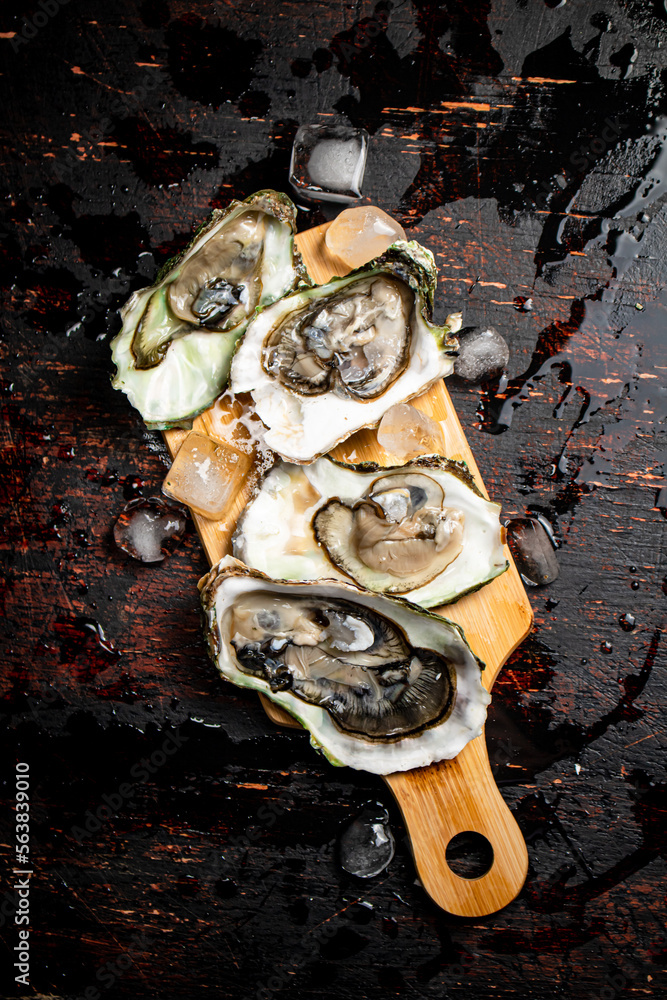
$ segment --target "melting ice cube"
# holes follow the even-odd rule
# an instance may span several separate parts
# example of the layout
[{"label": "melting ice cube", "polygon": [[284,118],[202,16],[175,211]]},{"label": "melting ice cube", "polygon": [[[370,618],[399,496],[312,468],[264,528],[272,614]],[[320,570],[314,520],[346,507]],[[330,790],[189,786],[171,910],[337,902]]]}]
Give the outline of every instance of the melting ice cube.
[{"label": "melting ice cube", "polygon": [[378,443],[388,452],[400,460],[407,460],[421,455],[442,453],[444,445],[440,426],[435,420],[409,404],[399,403],[389,408],[382,418],[377,433]]},{"label": "melting ice cube", "polygon": [[147,563],[163,561],[182,539],[187,524],[185,512],[178,508],[174,508],[158,497],[138,498],[127,504],[114,526],[114,541],[119,548],[135,559]]},{"label": "melting ice cube", "polygon": [[339,844],[339,854],[341,866],[350,873],[361,878],[367,878],[377,875],[387,867],[394,856],[395,846],[394,838],[388,822],[388,812],[380,802],[368,802],[357,817],[341,834]]},{"label": "melting ice cube", "polygon": [[366,164],[368,133],[364,130],[344,126],[313,125],[299,127],[293,143],[290,170],[290,183],[297,193],[308,199],[315,200],[348,203],[359,199]]},{"label": "melting ice cube", "polygon": [[357,207],[345,210],[339,214],[326,231],[325,240],[328,249],[351,268],[357,268],[377,257],[397,240],[406,240],[406,234],[400,224],[379,208],[371,205]]},{"label": "melting ice cube", "polygon": [[524,582],[532,586],[546,585],[554,581],[559,576],[559,566],[551,536],[540,521],[535,518],[517,518],[509,521],[506,526],[508,544]]},{"label": "melting ice cube", "polygon": [[217,519],[223,516],[229,503],[239,490],[252,466],[252,456],[213,439],[198,431],[191,431],[183,443],[161,488],[165,494],[187,505],[205,518]]},{"label": "melting ice cube", "polygon": [[454,372],[464,380],[474,383],[485,382],[501,374],[509,360],[509,348],[505,340],[493,326],[484,328],[469,328],[457,334],[459,342],[459,354],[454,365]]}]

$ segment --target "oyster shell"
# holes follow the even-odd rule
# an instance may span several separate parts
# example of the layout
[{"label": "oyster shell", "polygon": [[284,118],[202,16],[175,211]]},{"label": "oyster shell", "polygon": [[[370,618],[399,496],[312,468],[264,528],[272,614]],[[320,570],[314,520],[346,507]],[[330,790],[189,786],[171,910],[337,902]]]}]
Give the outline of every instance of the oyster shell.
[{"label": "oyster shell", "polygon": [[311,741],[332,763],[383,774],[414,768],[456,756],[468,741],[481,734],[490,697],[481,683],[480,663],[471,651],[459,626],[398,598],[377,595],[342,581],[297,582],[273,580],[227,555],[200,583],[210,653],[221,675],[237,685],[260,691],[294,716],[311,733]]},{"label": "oyster shell", "polygon": [[323,458],[305,467],[280,461],[265,477],[258,493],[241,516],[233,541],[234,556],[269,575],[289,579],[315,579],[333,576],[354,581],[372,591],[398,594],[426,608],[446,604],[484,585],[508,568],[499,518],[500,506],[487,500],[479,491],[465,465],[437,456],[424,456],[401,466],[383,467],[370,463],[351,465]]},{"label": "oyster shell", "polygon": [[297,287],[311,284],[294,242],[296,208],[286,195],[268,190],[253,194],[242,202],[232,201],[226,209],[214,211],[185,250],[162,267],[153,286],[135,292],[121,311],[123,326],[110,345],[117,372],[111,384],[124,391],[152,429],[191,425],[192,418],[212,403],[225,386],[235,346],[256,311]]},{"label": "oyster shell", "polygon": [[324,285],[293,293],[265,310],[253,320],[233,360],[230,378],[233,392],[251,392],[257,412],[267,428],[265,443],[284,458],[297,463],[312,461],[357,430],[377,423],[389,407],[418,395],[452,370],[457,346],[452,325],[434,326],[431,321],[436,272],[432,254],[417,243],[398,241],[377,259],[342,278],[335,278]]}]

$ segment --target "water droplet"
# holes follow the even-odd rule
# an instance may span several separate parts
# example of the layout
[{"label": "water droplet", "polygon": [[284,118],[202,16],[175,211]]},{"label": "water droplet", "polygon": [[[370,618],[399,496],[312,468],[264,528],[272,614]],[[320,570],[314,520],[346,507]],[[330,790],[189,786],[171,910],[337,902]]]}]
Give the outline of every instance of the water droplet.
[{"label": "water droplet", "polygon": [[531,518],[515,518],[506,523],[508,544],[524,582],[531,586],[545,585],[554,581],[559,575],[559,566],[551,536],[547,531],[541,519]]},{"label": "water droplet", "polygon": [[581,660],[581,664],[584,665],[586,665],[588,662],[587,658],[582,658]]},{"label": "water droplet", "polygon": [[631,565],[630,567],[629,565],[629,571],[630,573],[634,573],[637,572],[637,568],[635,565]]},{"label": "water droplet", "polygon": [[613,651],[613,645],[608,641],[606,640],[601,643],[600,648],[603,653],[607,654],[611,654]]},{"label": "water droplet", "polygon": [[633,630],[635,626],[636,621],[635,616],[630,613],[626,613],[619,617],[619,624],[622,629],[629,632]]},{"label": "water droplet", "polygon": [[72,533],[72,538],[74,543],[78,546],[82,548],[88,548],[90,544],[89,538],[85,532],[81,530],[74,530]]},{"label": "water droplet", "polygon": [[[122,655],[107,638],[101,625],[96,620],[83,616],[69,616],[59,615],[53,624],[53,630],[59,641],[61,663],[67,663],[78,678],[84,681],[90,681],[99,673],[104,671]],[[90,606],[95,606],[93,601]]]},{"label": "water droplet", "polygon": [[638,590],[640,586],[639,582],[635,580],[636,581],[632,581],[631,585],[631,589],[636,590]]},{"label": "water droplet", "polygon": [[141,491],[144,486],[148,485],[146,480],[137,475],[128,475],[122,480],[123,494],[126,500],[132,500],[141,494]]}]

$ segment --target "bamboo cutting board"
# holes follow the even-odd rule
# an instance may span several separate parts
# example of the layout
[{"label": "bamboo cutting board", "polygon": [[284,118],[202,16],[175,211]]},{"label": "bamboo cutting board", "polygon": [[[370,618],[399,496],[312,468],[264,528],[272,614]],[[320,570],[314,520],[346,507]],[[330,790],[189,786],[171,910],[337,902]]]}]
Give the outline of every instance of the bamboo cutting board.
[{"label": "bamboo cutting board", "polygon": [[[492,777],[484,733],[453,759],[427,767],[385,776],[385,780],[397,800],[410,836],[416,868],[423,886],[436,903],[451,914],[467,917],[481,917],[495,912],[516,898],[525,880],[529,856],[521,833]],[[461,625],[473,650],[487,664],[482,678],[488,691],[505,661],[530,631],[533,613],[519,575],[507,549],[510,569],[480,590],[436,611]],[[481,490],[485,492],[478,469],[443,380],[411,403],[438,421],[444,421],[445,457],[465,461]],[[231,552],[231,537],[238,517],[248,501],[258,476],[251,474],[239,479],[235,496],[223,518],[216,522],[192,514],[210,564]],[[453,872],[446,860],[446,849],[453,836],[468,832],[479,833],[490,842],[494,859],[487,873],[476,879],[464,879]],[[320,284],[350,269],[328,252],[324,241],[325,225],[300,234],[296,240],[312,278]],[[339,460],[374,461],[384,466],[398,463],[378,445],[374,430],[361,430],[333,450],[332,455]],[[231,402],[224,397],[196,419],[193,427],[221,440],[229,440],[231,422],[242,412],[243,400]],[[278,724],[298,726],[294,719],[261,695],[268,716]],[[166,431],[164,437],[173,458],[188,432]]]}]

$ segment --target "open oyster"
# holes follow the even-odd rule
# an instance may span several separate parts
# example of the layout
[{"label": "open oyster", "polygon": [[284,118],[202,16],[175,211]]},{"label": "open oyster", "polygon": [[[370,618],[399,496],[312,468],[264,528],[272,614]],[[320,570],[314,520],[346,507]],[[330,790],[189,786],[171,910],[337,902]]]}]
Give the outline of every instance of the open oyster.
[{"label": "open oyster", "polygon": [[480,664],[468,646],[459,626],[398,598],[379,596],[342,581],[294,582],[273,580],[227,555],[200,583],[210,653],[221,675],[235,684],[262,692],[300,721],[311,732],[311,741],[332,763],[383,774],[409,769],[456,756],[468,741],[481,734],[490,697],[481,683]]},{"label": "open oyster", "polygon": [[500,505],[488,501],[479,491],[465,465],[437,456],[424,456],[405,465],[386,468],[369,463],[350,465],[323,458],[306,467],[280,461],[263,480],[259,492],[241,516],[234,539],[234,556],[269,575],[289,579],[314,579],[334,576],[352,580],[372,591],[398,594],[426,608],[446,604],[490,581],[508,567],[499,519]]},{"label": "open oyster", "polygon": [[434,326],[431,321],[436,272],[432,254],[417,243],[400,241],[375,260],[346,276],[290,295],[262,312],[251,324],[233,360],[230,379],[234,392],[251,392],[257,413],[268,429],[265,438],[268,445],[289,461],[307,462],[323,454],[358,429],[376,424],[389,407],[418,395],[452,370],[457,344],[451,326]]},{"label": "open oyster", "polygon": [[122,310],[123,327],[112,343],[112,355],[118,369],[112,385],[124,391],[150,427],[190,426],[193,417],[212,403],[225,386],[235,345],[257,310],[297,287],[311,284],[293,240],[296,208],[285,194],[267,190],[252,195],[242,202],[234,201],[224,210],[215,210],[185,250],[162,268],[154,285],[134,293]]}]

